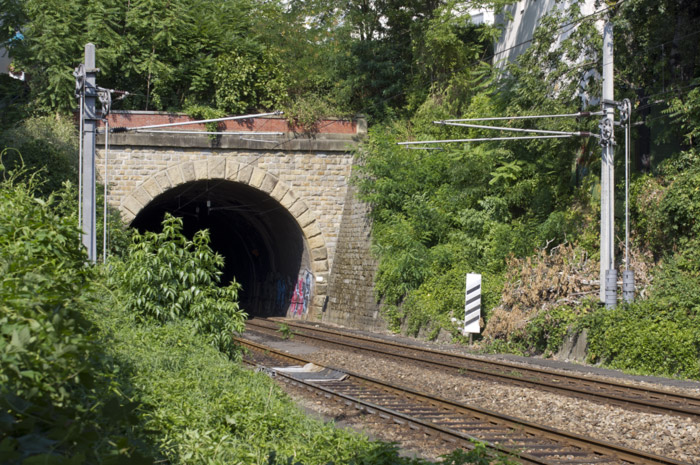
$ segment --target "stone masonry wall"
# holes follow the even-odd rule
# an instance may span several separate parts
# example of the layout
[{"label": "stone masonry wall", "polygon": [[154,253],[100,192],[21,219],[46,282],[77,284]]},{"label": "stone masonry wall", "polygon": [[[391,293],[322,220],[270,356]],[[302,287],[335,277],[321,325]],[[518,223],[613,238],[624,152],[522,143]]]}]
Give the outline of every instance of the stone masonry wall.
[{"label": "stone masonry wall", "polygon": [[379,311],[379,306],[374,296],[373,283],[378,263],[371,253],[371,224],[368,216],[369,206],[356,198],[356,189],[351,184],[347,191],[335,258],[331,272],[326,310],[323,314],[322,321],[353,328],[369,330],[384,330],[387,326]]},{"label": "stone masonry wall", "polygon": [[[161,147],[116,147],[109,149],[108,160],[109,192],[108,201],[117,206],[151,177],[172,167],[192,162],[193,168],[196,172],[201,163],[193,163],[209,160],[209,165],[219,166],[219,172],[195,173],[194,179],[225,179],[227,164],[235,166],[237,170],[257,168],[276,177],[290,187],[296,197],[303,199],[321,229],[328,252],[329,266],[332,266],[347,190],[347,182],[352,168],[352,155],[348,153],[240,152],[222,149],[203,149]],[[98,177],[101,183],[104,179],[104,149],[97,151]],[[131,220],[138,211],[123,211],[126,221]],[[178,180],[168,179],[169,184],[175,185]],[[137,205],[130,208],[136,210],[145,205]]]},{"label": "stone masonry wall", "polygon": [[[385,327],[373,297],[373,280],[377,265],[370,252],[370,227],[367,217],[368,207],[356,199],[355,191],[348,183],[353,165],[353,149],[366,134],[366,122],[362,120],[328,120],[319,125],[318,132],[311,134],[300,133],[281,118],[251,118],[220,125],[219,130],[234,131],[280,131],[271,141],[268,136],[261,140],[253,135],[246,137],[225,137],[199,134],[140,133],[122,129],[109,137],[110,147],[107,158],[108,201],[120,209],[125,221],[129,222],[157,196],[180,184],[197,180],[227,180],[243,183],[267,193],[289,211],[296,220],[306,240],[311,260],[311,270],[315,277],[314,294],[307,318],[317,318],[326,301],[324,320],[354,327],[368,329]],[[110,127],[134,128],[152,124],[189,122],[187,115],[146,112],[110,113]],[[98,180],[105,181],[104,135],[99,135],[97,157]],[[176,129],[204,130],[203,124],[193,123]]]}]

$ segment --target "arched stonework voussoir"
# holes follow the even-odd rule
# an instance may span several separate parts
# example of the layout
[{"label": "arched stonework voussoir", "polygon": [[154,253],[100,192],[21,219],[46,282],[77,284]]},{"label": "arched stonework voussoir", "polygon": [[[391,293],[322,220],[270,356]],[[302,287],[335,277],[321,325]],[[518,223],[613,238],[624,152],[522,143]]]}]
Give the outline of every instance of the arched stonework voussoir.
[{"label": "arched stonework voussoir", "polygon": [[226,164],[225,179],[246,184],[268,194],[282,205],[295,219],[301,230],[306,241],[310,257],[311,272],[316,281],[314,296],[307,316],[318,313],[321,309],[327,293],[327,284],[329,277],[328,253],[325,240],[318,222],[314,214],[305,202],[294,193],[290,186],[280,180],[275,176],[262,169],[245,164],[241,164],[229,159]]},{"label": "arched stonework voussoir", "polygon": [[[138,213],[156,197],[168,190],[187,182],[203,179],[210,179],[210,163],[212,168],[211,173],[216,175],[216,170],[225,164],[225,157],[212,157],[205,160],[189,161],[183,162],[158,171],[139,184],[130,192],[126,194],[119,204],[123,220],[128,223],[132,222]],[[217,177],[223,177],[223,169],[221,175]]]},{"label": "arched stonework voussoir", "polygon": [[322,231],[315,215],[304,200],[294,193],[291,187],[263,169],[247,164],[241,164],[229,158],[212,156],[202,160],[188,161],[173,165],[157,172],[138,185],[121,200],[119,207],[124,221],[131,223],[143,208],[158,196],[177,186],[194,181],[221,179],[247,185],[267,194],[281,204],[293,217],[301,230],[308,249],[311,271],[315,280],[313,297],[307,317],[320,311],[326,296],[329,274],[328,251]]}]

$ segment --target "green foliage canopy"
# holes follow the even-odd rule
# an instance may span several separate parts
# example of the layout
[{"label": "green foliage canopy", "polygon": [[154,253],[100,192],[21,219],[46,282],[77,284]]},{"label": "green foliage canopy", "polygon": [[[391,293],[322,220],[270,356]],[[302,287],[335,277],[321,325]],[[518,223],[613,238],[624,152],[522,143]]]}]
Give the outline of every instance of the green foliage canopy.
[{"label": "green foliage canopy", "polygon": [[[493,132],[476,128],[466,129],[433,125],[433,121],[446,118],[528,114],[569,113],[579,109],[575,91],[579,72],[559,68],[560,61],[570,60],[582,51],[579,44],[588,42],[595,29],[587,27],[570,36],[557,51],[549,50],[553,33],[541,34],[519,62],[509,66],[507,75],[498,80],[492,78],[494,72],[475,66],[466,78],[481,83],[468,90],[447,79],[435,87],[410,120],[372,127],[368,141],[361,150],[361,162],[357,179],[362,198],[372,205],[374,250],[380,259],[375,288],[396,330],[402,321],[413,335],[426,325],[455,329],[450,322],[451,316],[460,316],[464,290],[464,275],[468,272],[481,272],[484,277],[484,308],[488,309],[498,303],[506,258],[511,255],[524,256],[547,244],[576,238],[585,212],[590,210],[589,197],[574,175],[575,160],[580,154],[580,145],[569,140],[490,142],[445,146],[433,151],[408,150],[395,144],[401,140],[441,139],[494,136]],[[544,120],[537,127],[555,130],[575,130],[576,121]],[[552,69],[540,65],[543,61],[558,65]],[[512,125],[527,128],[530,122]],[[551,21],[562,20],[558,12]],[[569,14],[580,14],[575,8]]]},{"label": "green foliage canopy", "polygon": [[[27,81],[38,109],[66,111],[74,107],[72,69],[83,60],[84,43],[93,42],[97,49],[97,63],[101,70],[98,80],[101,86],[127,90],[134,94],[123,103],[125,109],[181,109],[188,103],[214,103],[216,60],[228,54],[247,56],[251,61],[257,59],[254,52],[267,49],[264,29],[255,27],[260,18],[273,13],[251,1],[136,0],[128,3],[111,0],[72,0],[68,2],[48,2],[31,0],[19,2],[3,1],[0,17],[5,35],[1,38],[10,51],[18,69],[26,71],[31,78]],[[22,30],[24,40],[11,39],[6,31]],[[270,103],[248,100],[246,110]],[[258,76],[260,87],[265,76]]]},{"label": "green foliage canopy", "polygon": [[67,117],[44,116],[26,118],[0,133],[0,151],[3,151],[1,161],[9,171],[25,168],[24,175],[42,170],[41,182],[36,188],[42,194],[46,196],[61,189],[63,183],[69,181],[77,184],[78,172],[78,155],[77,132],[75,125]]}]

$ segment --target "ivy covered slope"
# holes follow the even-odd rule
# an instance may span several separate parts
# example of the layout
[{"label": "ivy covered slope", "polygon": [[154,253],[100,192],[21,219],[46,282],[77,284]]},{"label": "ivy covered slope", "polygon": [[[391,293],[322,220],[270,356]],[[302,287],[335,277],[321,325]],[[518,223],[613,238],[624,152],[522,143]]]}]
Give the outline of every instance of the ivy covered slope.
[{"label": "ivy covered slope", "polygon": [[[698,39],[691,26],[700,13],[685,2],[630,0],[609,11],[616,28],[616,98],[629,97],[635,104],[633,139],[631,267],[637,272],[637,302],[606,311],[597,304],[599,259],[600,148],[594,138],[445,144],[438,150],[406,150],[398,141],[505,136],[478,128],[454,128],[432,124],[442,119],[569,113],[596,108],[589,98],[600,94],[600,83],[589,70],[600,69],[601,36],[592,19],[581,16],[577,4],[544,18],[528,50],[515,61],[498,70],[476,60],[435,85],[410,115],[373,126],[360,154],[363,164],[356,177],[362,198],[373,206],[373,249],[379,259],[375,293],[393,330],[436,337],[441,329],[460,337],[451,319],[463,315],[464,275],[469,272],[483,273],[483,337],[478,343],[486,350],[551,355],[558,351],[567,335],[587,332],[589,361],[634,372],[700,378],[700,281],[697,238],[700,179],[698,175],[698,128],[700,124],[697,54]],[[513,127],[598,132],[596,118],[569,118],[505,123]],[[624,151],[620,143],[616,150],[617,238],[624,238]],[[556,48],[551,48],[563,24],[575,23],[578,27]],[[675,43],[673,59],[662,53],[662,44]],[[625,256],[619,239],[618,266]],[[679,26],[675,31],[664,26],[670,22]]]},{"label": "ivy covered slope", "polygon": [[[591,22],[584,22],[558,50],[548,49],[556,35],[555,27],[565,15],[576,17],[576,8],[548,18],[538,31],[537,40],[519,62],[510,66],[505,75],[478,60],[453,74],[450,80],[435,87],[411,118],[372,128],[369,141],[361,151],[363,165],[357,178],[362,197],[373,206],[375,250],[380,258],[376,289],[395,326],[402,324],[408,332],[414,333],[427,322],[450,328],[450,317],[458,315],[463,303],[464,274],[471,271],[484,273],[484,308],[493,308],[499,303],[508,256],[524,257],[546,244],[556,245],[580,233],[593,215],[593,202],[589,193],[595,178],[581,179],[571,170],[577,156],[589,157],[596,148],[595,142],[565,139],[439,145],[440,150],[409,150],[395,143],[400,141],[490,137],[503,134],[476,128],[456,128],[432,123],[443,119],[525,114],[551,114],[576,112],[580,103],[574,71],[563,64],[595,49],[599,44],[598,33]],[[536,122],[541,129],[566,131],[594,128],[595,121],[549,120]]]}]

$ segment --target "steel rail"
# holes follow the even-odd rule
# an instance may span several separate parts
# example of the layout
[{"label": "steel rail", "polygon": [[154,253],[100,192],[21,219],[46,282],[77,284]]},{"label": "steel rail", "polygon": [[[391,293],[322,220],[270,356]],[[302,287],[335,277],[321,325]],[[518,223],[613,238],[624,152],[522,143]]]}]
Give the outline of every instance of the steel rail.
[{"label": "steel rail", "polygon": [[[617,405],[666,414],[671,414],[700,419],[700,397],[691,396],[649,387],[642,387],[619,383],[597,377],[585,377],[538,368],[524,366],[501,361],[488,360],[466,355],[425,348],[419,348],[405,344],[321,328],[314,327],[284,320],[287,325],[304,331],[313,332],[360,341],[404,351],[411,351],[414,355],[402,354],[395,351],[369,347],[307,334],[297,333],[300,337],[306,337],[323,343],[340,345],[355,350],[368,351],[395,358],[405,358],[418,363],[448,368],[462,373],[467,372],[520,385],[533,386],[553,392],[599,400]],[[256,319],[247,321],[249,326],[271,328],[265,320]],[[426,353],[444,360],[437,360],[426,357]],[[467,366],[463,364],[477,364],[485,368]],[[579,385],[567,385],[563,383],[571,383]],[[506,370],[501,372],[493,370]]]},{"label": "steel rail", "polygon": [[[354,382],[372,389],[378,389],[395,394],[406,400],[396,400],[387,405],[381,405],[378,400],[374,402],[362,399],[360,394],[355,395],[341,392],[345,390],[354,393],[362,392],[360,388],[349,389],[340,382],[324,382],[322,386],[314,382],[307,382],[291,377],[296,382],[309,385],[329,395],[338,396],[349,402],[382,412],[409,425],[417,425],[427,430],[435,431],[441,437],[447,436],[466,443],[476,440],[485,443],[487,447],[497,452],[514,455],[521,463],[534,464],[573,463],[570,459],[547,460],[542,457],[569,456],[580,456],[583,463],[609,462],[616,460],[625,463],[679,465],[685,463],[676,460],[559,430],[477,407],[459,403],[343,370]],[[497,443],[497,441],[508,441],[507,437],[496,439],[484,439],[476,435],[458,431],[453,428],[400,411],[417,408],[403,404],[414,401],[428,408],[428,417],[438,414],[446,416],[451,413],[456,413],[473,419],[478,418],[480,423],[497,426],[475,427],[476,430],[483,429],[491,431],[501,428],[501,432],[495,435],[502,436],[507,430],[513,434],[527,437],[526,442],[542,440],[552,442],[523,446],[517,450]],[[309,359],[294,355],[236,336],[237,343],[269,356],[273,356],[299,364],[312,363]],[[529,450],[546,449],[539,452],[525,452]],[[587,456],[595,456],[595,459],[582,459]],[[578,449],[573,451],[566,448]]]},{"label": "steel rail", "polygon": [[[285,383],[304,388],[317,394],[344,402],[348,406],[354,406],[357,410],[364,411],[370,414],[378,414],[385,419],[392,419],[397,425],[404,425],[414,430],[422,429],[426,434],[435,435],[447,442],[456,443],[461,442],[461,446],[470,450],[474,448],[475,442],[483,442],[493,455],[497,453],[513,456],[517,455],[521,463],[536,465],[551,465],[551,463],[535,457],[530,457],[502,446],[485,441],[469,434],[457,432],[445,427],[410,416],[393,409],[324,387],[315,383],[302,380],[282,372],[274,372],[274,376],[282,379]],[[238,340],[240,344],[269,352],[270,350],[261,345],[242,340]],[[275,351],[275,355],[281,359],[288,359],[295,360],[292,356]],[[260,368],[259,364],[252,361],[247,361],[244,358],[243,362],[255,368]],[[299,359],[298,363],[305,363]]]}]

